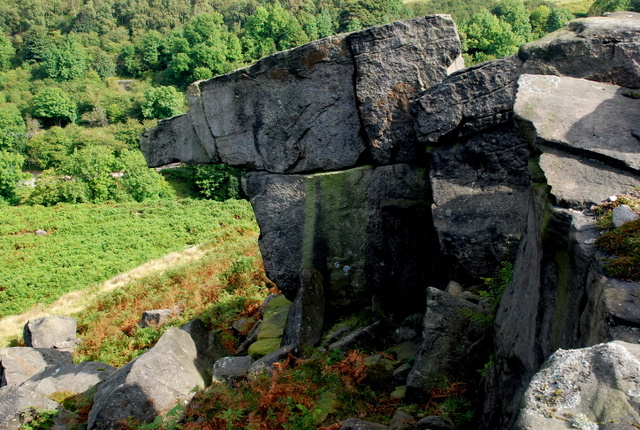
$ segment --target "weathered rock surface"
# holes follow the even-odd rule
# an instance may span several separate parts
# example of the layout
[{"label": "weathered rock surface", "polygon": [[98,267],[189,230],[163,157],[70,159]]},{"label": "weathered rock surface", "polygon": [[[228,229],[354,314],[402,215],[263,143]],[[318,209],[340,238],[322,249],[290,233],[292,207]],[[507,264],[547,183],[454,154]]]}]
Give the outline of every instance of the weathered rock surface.
[{"label": "weathered rock surface", "polygon": [[430,175],[433,197],[433,223],[438,235],[441,250],[448,267],[454,274],[453,278],[463,281],[491,276],[501,261],[513,261],[519,243],[525,226],[530,182],[527,165],[529,153],[526,142],[512,126],[504,126],[463,140],[456,144],[436,148],[433,152]]},{"label": "weathered rock surface", "polygon": [[475,371],[470,364],[482,362],[488,338],[483,346],[482,340],[488,330],[476,321],[486,315],[488,311],[481,306],[451,295],[443,291],[430,287],[427,290],[427,310],[424,318],[423,329],[423,340],[414,365],[407,379],[407,387],[419,393],[426,393],[434,386],[438,386],[449,381],[471,380],[470,375]]},{"label": "weathered rock surface", "polygon": [[28,347],[41,348],[51,348],[70,351],[75,347],[78,341],[76,335],[77,323],[75,319],[70,317],[54,316],[47,316],[28,321],[25,326],[23,335],[25,343]]},{"label": "weathered rock surface", "polygon": [[542,369],[533,378],[524,396],[524,405],[514,429],[538,429],[543,428],[551,430],[576,428],[591,429],[620,429],[633,428],[640,420],[640,402],[637,397],[640,392],[640,382],[637,377],[640,372],[640,345],[616,341],[576,350],[560,350],[554,353]]},{"label": "weathered rock surface", "polygon": [[[198,350],[192,338],[186,331],[176,328],[169,328],[152,349],[118,370],[100,385],[94,399],[94,404],[88,417],[87,428],[117,428],[118,423],[131,417],[142,422],[151,422],[156,416],[165,414],[180,402],[187,402],[193,396],[195,387],[205,388],[210,383],[211,367],[204,369],[197,367]],[[208,374],[209,380],[202,376]]]},{"label": "weathered rock surface", "polygon": [[348,44],[344,36],[334,36],[264,58],[252,66],[200,83],[204,113],[215,140],[218,154],[224,163],[277,173],[340,169],[354,165],[366,147],[358,135],[359,125],[353,82],[353,64]]},{"label": "weathered rock surface", "polygon": [[632,282],[626,282],[606,277],[601,272],[595,265],[590,271],[587,278],[588,301],[581,319],[582,344],[589,345],[614,340],[618,340],[633,343],[640,343],[640,299],[640,284]]},{"label": "weathered rock surface", "polygon": [[237,357],[222,357],[215,362],[213,368],[213,382],[222,382],[226,380],[243,376],[247,374],[254,361],[250,356],[241,356]]},{"label": "weathered rock surface", "polygon": [[[640,183],[638,100],[623,95],[640,84],[640,14],[618,13],[605,17],[576,20],[555,33],[523,47],[518,55],[454,72],[459,51],[452,22],[444,16],[419,18],[322,40],[263,59],[255,65],[193,86],[189,92],[190,113],[162,124],[190,137],[156,157],[151,139],[142,142],[149,161],[170,159],[179,153],[251,168],[246,187],[261,230],[260,245],[268,275],[299,309],[292,311],[291,339],[302,342],[304,319],[311,314],[300,270],[314,270],[313,282],[324,294],[325,324],[344,314],[370,307],[379,321],[348,336],[331,336],[330,347],[348,348],[356,340],[375,343],[382,321],[401,322],[406,316],[423,311],[425,286],[443,288],[451,279],[469,287],[494,274],[501,261],[515,261],[513,281],[502,298],[495,325],[495,362],[488,374],[482,429],[512,428],[527,382],[557,348],[574,348],[613,339],[631,340],[635,335],[637,290],[602,277],[594,243],[599,234],[585,209]],[[461,317],[443,309],[469,309],[469,292],[455,297],[433,290],[435,306],[428,311],[430,327],[449,320],[461,325]],[[474,355],[442,340],[441,348],[423,347],[427,373],[435,360],[441,374],[457,367],[446,360],[452,355]],[[429,389],[429,377],[408,387]],[[428,359],[425,351],[450,351]],[[473,335],[458,342],[468,346]],[[427,40],[436,34],[435,45]]]},{"label": "weathered rock surface", "polygon": [[217,158],[209,156],[202,144],[195,131],[189,115],[181,115],[172,118],[159,121],[156,127],[146,130],[143,134],[141,140],[141,149],[145,154],[149,154],[147,161],[151,166],[160,166],[179,161],[187,160],[191,162],[208,163],[220,162]]},{"label": "weathered rock surface", "polygon": [[249,373],[255,373],[260,372],[264,370],[271,370],[274,364],[281,362],[287,359],[290,355],[296,351],[296,345],[285,345],[278,349],[265,355],[252,363],[249,369]]},{"label": "weathered rock surface", "polygon": [[452,421],[448,417],[436,416],[427,416],[418,421],[418,430],[454,430],[455,426]]},{"label": "weathered rock surface", "polygon": [[640,186],[640,179],[631,173],[619,170],[602,162],[568,154],[559,150],[545,149],[545,152],[540,155],[539,166],[543,173],[550,188],[550,192],[554,199],[555,204],[562,207],[587,208],[595,204],[599,204],[611,194],[623,194],[633,187]]},{"label": "weathered rock surface", "polygon": [[537,41],[528,43],[520,49],[519,56],[525,61],[524,70],[528,73],[570,76],[614,84],[630,88],[640,88],[640,70],[637,66],[640,62],[640,14],[632,12],[616,12],[603,17],[593,17],[573,20],[567,25]]},{"label": "weathered rock surface", "polygon": [[271,295],[265,299],[261,307],[263,315],[261,325],[256,338],[256,342],[250,345],[248,349],[248,354],[255,359],[262,357],[279,349],[287,321],[287,317],[292,306],[292,302],[287,299],[284,295]]},{"label": "weathered rock surface", "polygon": [[391,421],[389,426],[391,430],[413,430],[417,429],[417,422],[415,418],[410,414],[406,412],[401,410],[397,410],[394,414]]},{"label": "weathered rock surface", "polygon": [[[223,163],[276,173],[288,173],[336,170],[357,166],[364,155],[369,154],[379,163],[408,162],[424,158],[424,154],[415,142],[408,100],[415,93],[435,84],[462,65],[459,39],[454,22],[448,15],[433,15],[379,26],[349,34],[330,37],[264,58],[253,65],[209,80],[193,83],[187,94],[190,106],[188,114],[160,122],[157,128],[146,132],[141,144],[150,165],[159,165],[174,161]],[[361,125],[365,127],[368,144],[360,136]]]},{"label": "weathered rock surface", "polygon": [[[19,430],[22,424],[20,417],[20,412],[25,410],[30,407],[34,407],[43,410],[62,410],[59,404],[27,389],[15,386],[5,386],[0,389],[0,430]],[[58,424],[54,429],[63,429]]]},{"label": "weathered rock surface", "polygon": [[[583,312],[589,320],[596,314],[585,309],[592,291],[586,288],[596,249],[593,243],[599,234],[595,226],[595,220],[576,211],[549,207],[543,188],[536,187],[531,200],[527,224],[527,233],[521,244],[514,264],[512,281],[503,294],[495,323],[495,364],[489,376],[490,386],[485,403],[485,413],[488,419],[486,428],[509,428],[518,410],[520,401],[527,382],[540,367],[546,358],[559,348],[577,348],[588,333],[581,333],[581,328],[589,326],[581,323]],[[492,409],[497,404],[501,404],[502,414],[496,414]]]},{"label": "weathered rock surface", "polygon": [[68,351],[64,351],[42,348],[20,347],[13,347],[11,348],[5,348],[0,350],[0,387],[8,385],[19,385],[34,375],[44,370],[49,366],[53,366],[72,365],[72,359],[71,355]]},{"label": "weathered rock surface", "polygon": [[361,343],[359,344],[375,345],[377,335],[380,330],[380,322],[378,321],[370,325],[360,328],[348,333],[343,337],[328,345],[328,349],[331,350],[337,349],[346,350],[354,348],[356,344]]},{"label": "weathered rock surface", "polygon": [[282,342],[282,346],[291,344],[300,345],[315,345],[320,341],[321,337],[324,320],[324,309],[325,305],[324,294],[323,278],[317,270],[310,268],[301,269],[300,276],[300,286],[295,299],[287,317]]},{"label": "weathered rock surface", "polygon": [[389,430],[388,426],[356,418],[349,418],[343,422],[343,424],[340,428],[340,430]]},{"label": "weathered rock surface", "polygon": [[20,386],[44,396],[49,396],[53,393],[63,391],[76,394],[82,393],[95,386],[104,380],[116,370],[112,366],[99,362],[91,362],[75,364],[51,365],[42,371],[32,376],[21,384]]},{"label": "weathered rock surface", "polygon": [[293,299],[300,284],[298,272],[301,268],[313,267],[324,278],[324,294],[327,305],[336,312],[349,308],[359,308],[370,304],[373,295],[391,312],[405,316],[420,305],[408,298],[421,299],[422,294],[418,287],[429,275],[423,262],[435,259],[437,248],[433,234],[429,227],[430,212],[426,177],[424,168],[401,164],[374,168],[363,167],[337,172],[308,175],[276,175],[257,173],[247,176],[247,189],[261,229],[260,247],[263,252],[268,276],[276,281],[284,294]]},{"label": "weathered rock surface", "polygon": [[229,352],[222,344],[214,332],[210,332],[204,324],[198,317],[179,328],[189,334],[195,345],[197,353],[197,357],[195,361],[195,365],[205,381],[210,381],[212,376],[211,369],[217,358],[227,356]]},{"label": "weathered rock surface", "polygon": [[640,215],[632,211],[630,207],[626,205],[620,205],[613,209],[612,214],[612,222],[615,228],[619,227],[628,222],[636,221],[636,220],[640,219]]},{"label": "weathered rock surface", "polygon": [[512,119],[519,60],[514,56],[484,63],[467,68],[455,73],[418,95],[412,105],[412,111],[415,116],[415,125],[418,141],[434,144],[444,137],[452,138],[462,137],[487,128],[508,122]]},{"label": "weathered rock surface", "polygon": [[538,143],[547,147],[551,146],[576,155],[603,161],[610,165],[630,170],[636,174],[640,173],[640,140],[632,135],[632,130],[640,125],[640,101],[623,95],[627,90],[618,86],[580,79],[547,75],[520,75],[518,89],[514,110],[517,120],[532,129],[526,133],[535,133]]},{"label": "weathered rock surface", "polygon": [[414,163],[425,158],[424,148],[416,144],[412,117],[409,110],[409,103],[413,95],[439,82],[449,74],[460,68],[461,62],[457,60],[461,57],[460,43],[454,22],[449,15],[433,15],[370,28],[351,34],[349,38],[355,64],[356,92],[361,120],[368,137],[369,149],[376,164],[403,163]]}]

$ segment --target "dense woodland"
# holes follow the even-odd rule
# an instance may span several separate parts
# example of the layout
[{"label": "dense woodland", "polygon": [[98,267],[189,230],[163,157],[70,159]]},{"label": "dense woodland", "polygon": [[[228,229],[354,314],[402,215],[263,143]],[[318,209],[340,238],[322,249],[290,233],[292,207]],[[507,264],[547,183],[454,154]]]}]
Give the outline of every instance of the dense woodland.
[{"label": "dense woodland", "polygon": [[[147,168],[137,148],[139,134],[156,120],[183,112],[185,103],[183,92],[191,82],[235,69],[277,51],[293,47],[317,38],[403,18],[432,13],[451,13],[459,24],[468,64],[511,54],[523,43],[556,29],[574,15],[552,3],[481,0],[433,0],[429,2],[403,3],[399,0],[289,0],[283,2],[260,0],[73,0],[0,2],[0,170],[0,201],[6,204],[30,204],[53,205],[60,202],[75,203],[173,198],[174,193],[162,176]],[[200,196],[225,198],[238,196],[236,172],[225,168],[200,166],[173,173],[173,178],[188,181]],[[16,186],[30,176],[23,170],[40,172],[34,189]],[[599,10],[628,7],[629,0],[614,0],[618,3],[600,4]]]}]

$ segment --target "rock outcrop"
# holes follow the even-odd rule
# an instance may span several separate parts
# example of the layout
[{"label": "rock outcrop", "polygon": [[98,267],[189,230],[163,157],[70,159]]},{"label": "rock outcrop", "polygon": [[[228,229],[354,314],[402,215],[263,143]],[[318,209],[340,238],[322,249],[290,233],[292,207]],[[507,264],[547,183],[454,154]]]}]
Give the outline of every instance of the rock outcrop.
[{"label": "rock outcrop", "polygon": [[518,430],[541,429],[557,430],[562,429],[634,428],[640,420],[640,381],[637,377],[640,373],[640,345],[617,341],[574,350],[559,350],[552,355],[541,370],[534,376],[524,396],[524,407],[520,413],[514,429]]},{"label": "rock outcrop", "polygon": [[[437,377],[464,363],[465,357],[453,364],[443,359],[455,349],[449,339],[438,340],[430,330],[443,320],[454,319],[459,331],[469,330],[469,320],[446,313],[458,308],[478,311],[465,301],[439,292],[452,280],[471,288],[494,274],[502,261],[514,262],[513,280],[502,297],[494,325],[493,363],[485,380],[486,398],[481,428],[512,428],[530,379],[556,350],[583,347],[616,339],[637,342],[632,336],[637,324],[638,285],[611,280],[603,275],[594,243],[599,234],[589,207],[640,183],[640,101],[633,95],[640,82],[640,14],[620,12],[608,16],[576,20],[539,41],[524,45],[517,55],[461,69],[459,41],[451,18],[438,14],[324,39],[268,57],[245,69],[194,84],[189,91],[190,112],[162,122],[146,133],[140,144],[151,166],[174,161],[224,163],[250,169],[245,186],[261,229],[260,246],[268,275],[294,304],[285,338],[297,343],[318,342],[318,324],[329,324],[341,315],[369,308],[376,322],[347,336],[371,337],[388,324],[396,328],[407,316],[427,310],[423,349],[408,380],[413,390],[427,392]],[[330,347],[349,347],[351,341],[335,337]],[[321,301],[318,315],[309,310],[310,302]],[[422,368],[430,375],[418,377]],[[437,309],[444,302],[449,311]]]}]

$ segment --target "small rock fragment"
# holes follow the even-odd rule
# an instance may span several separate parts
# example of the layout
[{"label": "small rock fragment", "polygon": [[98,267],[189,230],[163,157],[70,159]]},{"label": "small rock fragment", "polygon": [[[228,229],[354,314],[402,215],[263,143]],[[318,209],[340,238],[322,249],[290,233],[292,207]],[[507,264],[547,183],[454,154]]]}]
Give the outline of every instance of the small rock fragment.
[{"label": "small rock fragment", "polygon": [[612,219],[613,225],[617,228],[628,222],[636,221],[636,220],[640,219],[640,215],[632,211],[628,205],[620,205],[613,209],[612,214]]}]

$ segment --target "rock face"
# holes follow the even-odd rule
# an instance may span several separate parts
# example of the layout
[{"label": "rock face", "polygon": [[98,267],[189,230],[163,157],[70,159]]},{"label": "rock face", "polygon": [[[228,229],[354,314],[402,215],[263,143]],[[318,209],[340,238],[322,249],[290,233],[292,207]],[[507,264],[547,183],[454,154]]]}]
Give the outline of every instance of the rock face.
[{"label": "rock face", "polygon": [[[357,339],[373,339],[385,324],[397,325],[410,314],[424,313],[425,291],[430,286],[421,369],[409,376],[410,388],[428,391],[436,376],[464,364],[464,359],[451,363],[444,358],[462,354],[451,340],[467,329],[450,311],[469,308],[465,300],[438,292],[453,280],[468,288],[493,275],[502,261],[514,262],[513,280],[503,296],[495,318],[493,354],[496,359],[486,378],[486,399],[480,429],[512,428],[529,380],[558,348],[578,348],[617,339],[636,341],[639,288],[603,277],[594,240],[599,236],[589,207],[640,184],[640,103],[634,92],[640,83],[640,14],[624,13],[576,20],[541,40],[523,46],[517,55],[459,70],[459,46],[453,22],[443,14],[418,18],[325,39],[268,57],[247,68],[190,87],[188,114],[164,121],[140,141],[150,166],[174,160],[220,162],[249,168],[245,187],[261,229],[260,246],[268,275],[294,304],[285,342],[315,343],[319,324],[329,324],[342,315],[370,308],[377,321],[345,338],[329,340],[330,348],[347,348]],[[438,348],[451,353],[431,356],[434,329],[446,320],[459,327]]]},{"label": "rock face", "polygon": [[579,428],[583,429],[612,428],[633,428],[640,420],[640,404],[638,397],[640,386],[637,376],[640,372],[640,345],[616,341],[576,350],[559,350],[552,355],[541,370],[534,376],[524,396],[524,406],[513,429],[529,430],[545,428],[549,430]]},{"label": "rock face", "polygon": [[481,362],[488,338],[483,346],[482,340],[488,330],[476,321],[487,315],[487,311],[481,306],[434,288],[427,288],[427,310],[424,318],[423,329],[423,341],[417,356],[415,364],[408,377],[407,387],[418,391],[424,387],[441,386],[450,381],[471,380],[470,376],[475,370],[472,363]]},{"label": "rock face", "polygon": [[423,160],[425,156],[423,149],[415,143],[415,134],[412,117],[409,111],[409,102],[415,94],[439,82],[449,74],[461,68],[459,40],[455,27],[448,16],[436,15],[371,28],[352,34],[349,38],[356,70],[356,91],[361,121],[368,138],[370,154],[376,164],[407,163]]}]

